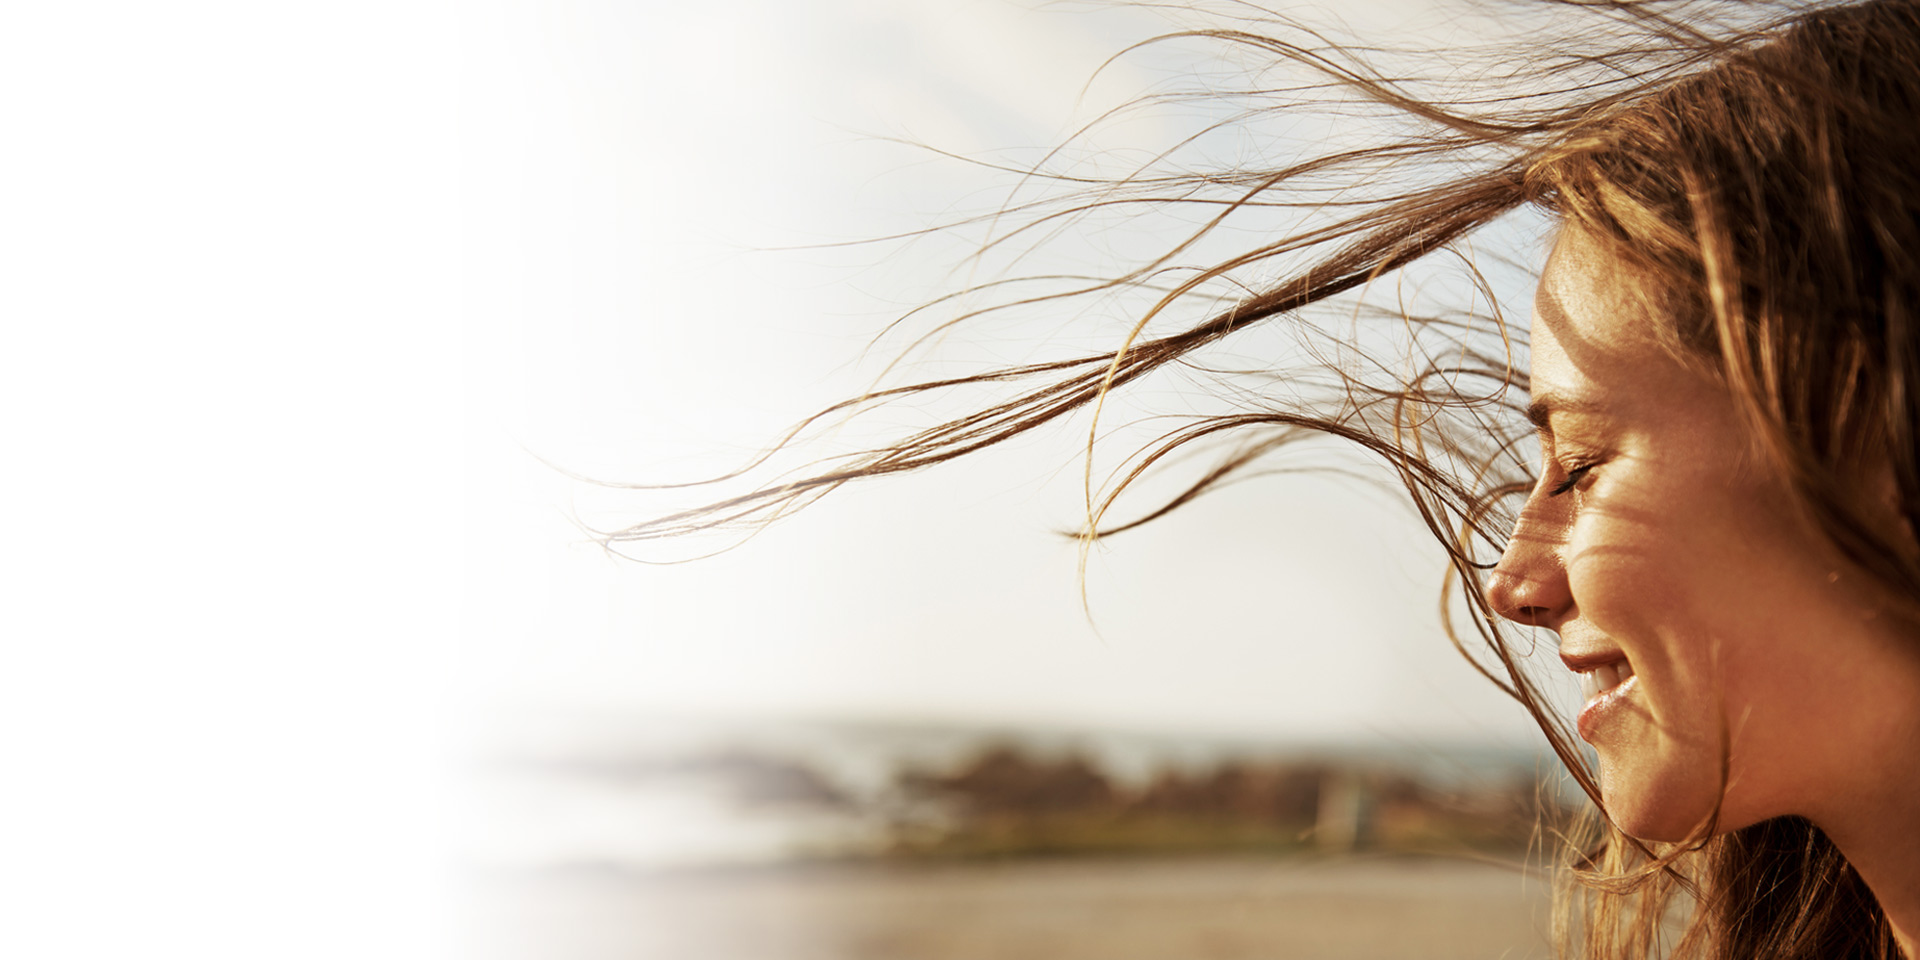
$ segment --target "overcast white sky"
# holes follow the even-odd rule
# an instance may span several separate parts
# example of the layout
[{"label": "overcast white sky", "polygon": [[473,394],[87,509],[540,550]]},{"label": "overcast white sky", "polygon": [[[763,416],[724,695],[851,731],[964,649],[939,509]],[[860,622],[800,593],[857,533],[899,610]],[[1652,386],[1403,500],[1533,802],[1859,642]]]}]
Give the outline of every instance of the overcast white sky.
[{"label": "overcast white sky", "polygon": [[[864,135],[898,133],[966,153],[1049,145],[1071,124],[1081,87],[1110,53],[1169,27],[1148,14],[989,0],[746,2],[709,5],[572,0],[498,10],[476,33],[483,68],[464,108],[472,145],[465,176],[472,241],[468,295],[486,321],[473,338],[473,583],[461,667],[478,702],[550,709],[1033,723],[1313,738],[1527,740],[1529,722],[1458,659],[1437,628],[1440,556],[1393,498],[1328,477],[1247,483],[1101,548],[1088,572],[1093,624],[1078,605],[1074,545],[1051,532],[1072,525],[1081,504],[1071,436],[1057,435],[916,476],[847,489],[726,556],[671,568],[614,561],[581,540],[566,514],[579,506],[601,523],[620,517],[623,502],[565,482],[528,455],[613,479],[683,478],[731,463],[813,408],[861,390],[876,367],[853,363],[869,336],[902,306],[937,291],[964,246],[776,254],[746,248],[880,235],[993,203],[970,171]],[[1139,94],[1163,78],[1149,56],[1111,67],[1087,102]],[[1385,24],[1424,4],[1343,5],[1346,16]],[[1128,127],[1115,147],[1161,146],[1172,127]]]}]

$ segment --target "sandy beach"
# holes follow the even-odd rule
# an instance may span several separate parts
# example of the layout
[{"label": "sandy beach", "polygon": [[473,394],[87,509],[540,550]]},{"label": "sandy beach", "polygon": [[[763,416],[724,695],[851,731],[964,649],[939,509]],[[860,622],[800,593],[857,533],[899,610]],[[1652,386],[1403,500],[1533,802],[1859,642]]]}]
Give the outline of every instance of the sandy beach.
[{"label": "sandy beach", "polygon": [[1457,861],[1414,859],[1099,859],[926,865],[851,864],[720,869],[639,875],[581,871],[472,874],[463,901],[464,960],[1278,960],[1377,960],[1545,957],[1547,912],[1545,884],[1509,866]]}]

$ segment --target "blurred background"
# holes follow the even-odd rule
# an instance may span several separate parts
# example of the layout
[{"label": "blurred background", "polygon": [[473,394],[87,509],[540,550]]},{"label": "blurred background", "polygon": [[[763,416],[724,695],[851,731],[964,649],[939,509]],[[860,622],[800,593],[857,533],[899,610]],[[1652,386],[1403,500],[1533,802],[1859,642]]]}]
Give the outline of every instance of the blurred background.
[{"label": "blurred background", "polygon": [[[1524,718],[1450,649],[1438,621],[1441,558],[1392,492],[1322,470],[1233,486],[1093,550],[1079,579],[1083,420],[926,472],[842,491],[727,553],[671,566],[724,540],[616,559],[581,530],[637,522],[676,502],[578,482],[692,480],[735,467],[803,415],[881,380],[1111,347],[1129,311],[1018,315],[956,330],[889,375],[885,366],[942,314],[874,343],[876,332],[911,308],[974,281],[978,228],[893,243],[832,246],[987,214],[1026,194],[1004,173],[911,144],[1024,169],[1102,110],[1159,89],[1244,83],[1244,69],[1181,43],[1108,57],[1189,21],[1175,7],[961,0],[339,2],[314,5],[187,2],[14,5],[0,34],[8,132],[3,198],[6,603],[0,603],[0,748],[8,777],[0,819],[0,954],[41,958],[799,958],[1524,956],[1538,951],[1543,883],[1523,870],[1533,826],[1565,793]],[[1351,32],[1459,50],[1515,27],[1419,2],[1288,7]],[[1152,253],[1193,222],[1167,211],[1068,235],[1024,267],[1085,273]],[[1222,116],[1205,102],[1110,122],[1073,162],[1120,170]],[[1196,165],[1264,158],[1359,130],[1322,118],[1197,139]],[[1137,416],[1218,409],[1236,399],[1168,380],[1115,403],[1113,452],[1131,450]],[[818,439],[833,450],[951,412],[934,404]],[[1249,367],[1300,357],[1257,336],[1242,342]],[[1524,223],[1507,238],[1520,261],[1539,253]]]},{"label": "blurred background", "polygon": [[[1084,516],[1084,420],[929,471],[845,489],[726,552],[727,540],[614,556],[587,533],[642,520],[677,502],[581,482],[656,483],[702,479],[738,467],[806,414],[866,389],[960,363],[1024,362],[1064,342],[1110,347],[1125,329],[1039,315],[950,333],[899,371],[886,368],[909,341],[874,337],[907,310],[968,284],[979,234],[959,230],[871,243],[1000,209],[1023,188],[997,165],[1024,170],[1103,110],[1154,91],[1236,81],[1228,65],[1181,44],[1113,54],[1194,22],[1195,10],[1009,0],[758,0],[710,5],[567,0],[476,7],[464,27],[462,202],[467,220],[467,618],[456,652],[462,950],[484,958],[1195,958],[1545,955],[1541,826],[1575,803],[1529,720],[1451,648],[1439,616],[1444,556],[1392,490],[1328,472],[1279,475],[1231,487],[1093,549],[1081,580],[1074,530]],[[1430,2],[1376,0],[1288,10],[1326,28],[1445,49],[1489,38],[1503,27]],[[1087,155],[1135,162],[1221,117],[1200,103],[1102,125]],[[1024,261],[1029,272],[1095,270],[1172,236],[1167,221],[1065,242]],[[1342,132],[1298,126],[1204,140],[1214,161]],[[1518,223],[1497,238],[1520,261],[1541,255],[1538,223]],[[1521,325],[1531,291],[1521,270],[1497,282]],[[1196,407],[1178,386],[1161,386],[1142,406]]]}]

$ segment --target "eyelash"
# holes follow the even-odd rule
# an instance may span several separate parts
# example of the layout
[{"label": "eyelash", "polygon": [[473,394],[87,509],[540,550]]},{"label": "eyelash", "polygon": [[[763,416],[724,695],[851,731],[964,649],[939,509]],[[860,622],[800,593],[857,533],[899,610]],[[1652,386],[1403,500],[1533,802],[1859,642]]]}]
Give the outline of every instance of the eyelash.
[{"label": "eyelash", "polygon": [[1591,462],[1570,466],[1566,472],[1566,479],[1553,487],[1549,492],[1549,497],[1557,497],[1571,490],[1583,480],[1598,464]]}]

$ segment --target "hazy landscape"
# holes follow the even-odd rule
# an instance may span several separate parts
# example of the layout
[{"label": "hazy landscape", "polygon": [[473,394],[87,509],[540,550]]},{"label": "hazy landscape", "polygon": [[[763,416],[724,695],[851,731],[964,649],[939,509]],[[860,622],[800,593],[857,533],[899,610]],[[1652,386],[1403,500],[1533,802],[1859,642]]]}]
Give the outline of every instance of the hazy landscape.
[{"label": "hazy landscape", "polygon": [[1348,748],[1088,734],[787,724],[775,729],[644,731],[644,735],[546,736],[476,759],[462,904],[467,956],[482,960],[1008,960],[1090,960],[1545,956],[1546,907],[1535,826],[1567,815],[1565,796],[1537,756],[1493,750]]}]

